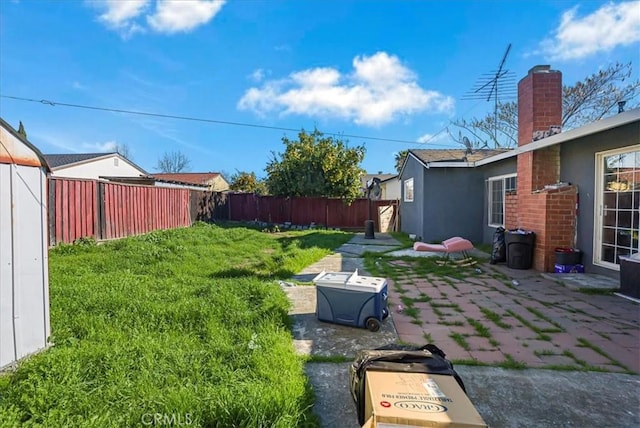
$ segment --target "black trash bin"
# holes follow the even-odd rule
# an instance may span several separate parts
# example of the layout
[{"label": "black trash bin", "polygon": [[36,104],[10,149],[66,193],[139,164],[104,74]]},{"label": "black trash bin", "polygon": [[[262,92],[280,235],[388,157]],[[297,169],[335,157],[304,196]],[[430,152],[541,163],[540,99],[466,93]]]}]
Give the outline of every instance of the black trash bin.
[{"label": "black trash bin", "polygon": [[506,256],[507,260],[507,267],[515,269],[530,269],[533,262],[533,251],[535,239],[535,233],[532,231],[528,231],[519,229],[505,231]]},{"label": "black trash bin", "polygon": [[366,220],[365,223],[365,234],[364,238],[367,239],[375,239],[374,228],[374,221],[372,220]]}]

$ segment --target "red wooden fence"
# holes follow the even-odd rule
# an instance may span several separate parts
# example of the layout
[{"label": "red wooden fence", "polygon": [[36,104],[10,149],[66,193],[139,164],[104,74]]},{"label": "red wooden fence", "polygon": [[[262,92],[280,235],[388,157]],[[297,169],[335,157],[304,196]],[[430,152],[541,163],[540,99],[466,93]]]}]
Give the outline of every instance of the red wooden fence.
[{"label": "red wooden fence", "polygon": [[378,215],[378,208],[391,206],[397,216],[397,202],[388,200],[372,201],[363,198],[357,199],[350,205],[346,205],[342,199],[317,197],[292,197],[258,196],[254,194],[242,193],[232,193],[228,195],[229,207],[229,220],[238,221],[259,221],[271,223],[281,223],[290,222],[296,225],[308,225],[312,223],[329,227],[352,229],[363,229],[365,221],[369,219],[374,220],[376,230],[380,230]]},{"label": "red wooden fence", "polygon": [[313,223],[333,228],[350,229],[363,229],[365,221],[369,219],[374,221],[376,230],[380,230],[378,207],[389,207],[396,223],[398,213],[396,201],[370,201],[366,199],[357,199],[349,206],[340,199],[332,198],[321,198],[258,196],[254,194],[238,193],[223,194],[182,189],[131,185],[90,180],[59,178],[49,178],[49,244],[71,243],[80,238],[92,237],[98,240],[119,238],[146,233],[155,230],[190,226],[195,220],[209,220],[258,221],[281,224],[288,222],[294,225],[309,225]]},{"label": "red wooden fence", "polygon": [[100,191],[104,209],[101,216],[102,239],[110,239],[142,234],[155,230],[191,226],[190,205],[190,191],[186,189],[165,188],[144,186],[134,186],[111,183],[99,183]]},{"label": "red wooden fence", "polygon": [[69,243],[83,237],[96,237],[98,228],[98,214],[97,181],[93,180],[84,180],[54,179],[50,178],[48,182],[49,200],[49,241],[51,246],[61,242]]},{"label": "red wooden fence", "polygon": [[49,194],[49,244],[70,243],[82,237],[92,237],[99,240],[118,238],[146,233],[155,230],[188,226],[192,224],[191,213],[191,191],[184,189],[166,188],[110,183],[92,180],[57,178],[48,178]]}]

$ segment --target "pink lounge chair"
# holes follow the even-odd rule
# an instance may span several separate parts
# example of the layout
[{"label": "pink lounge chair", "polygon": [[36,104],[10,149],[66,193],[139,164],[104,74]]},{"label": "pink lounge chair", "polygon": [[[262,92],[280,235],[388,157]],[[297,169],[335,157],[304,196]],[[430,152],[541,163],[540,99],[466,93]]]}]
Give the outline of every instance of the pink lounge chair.
[{"label": "pink lounge chair", "polygon": [[422,242],[415,242],[412,248],[416,251],[421,251],[443,253],[447,259],[451,253],[462,253],[465,259],[470,259],[466,251],[472,250],[474,247],[472,243],[468,240],[460,237],[453,237],[444,241],[440,244],[430,244]]}]

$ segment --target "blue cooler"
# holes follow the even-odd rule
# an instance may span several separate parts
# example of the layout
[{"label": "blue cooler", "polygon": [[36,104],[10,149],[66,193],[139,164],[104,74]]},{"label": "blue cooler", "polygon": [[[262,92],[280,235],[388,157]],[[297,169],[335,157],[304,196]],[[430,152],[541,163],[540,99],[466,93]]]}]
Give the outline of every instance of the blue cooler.
[{"label": "blue cooler", "polygon": [[322,272],[315,277],[313,281],[316,286],[316,296],[317,300],[316,313],[318,320],[322,321],[365,328],[375,332],[379,330],[382,322],[389,314],[387,303],[388,296],[386,279],[378,277],[361,276],[356,272]]}]

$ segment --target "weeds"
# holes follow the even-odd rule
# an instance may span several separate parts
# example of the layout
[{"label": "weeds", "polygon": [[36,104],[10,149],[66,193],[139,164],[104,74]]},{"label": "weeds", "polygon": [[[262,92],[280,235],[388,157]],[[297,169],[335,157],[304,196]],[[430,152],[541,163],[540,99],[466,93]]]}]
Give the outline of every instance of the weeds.
[{"label": "weeds", "polygon": [[511,325],[503,322],[501,316],[487,308],[481,307],[480,310],[487,319],[491,321],[496,325],[504,329],[511,329],[512,327]]},{"label": "weeds", "polygon": [[476,320],[471,318],[467,318],[467,322],[474,328],[477,334],[481,337],[490,338],[491,336],[490,330],[485,326],[483,324]]},{"label": "weeds", "polygon": [[510,310],[507,311],[507,312],[525,326],[529,328],[533,331],[537,333],[537,340],[550,341],[553,339],[548,335],[544,333],[548,332],[559,332],[555,329],[541,329],[531,323],[523,317]]},{"label": "weeds", "polygon": [[448,336],[451,337],[459,346],[468,351],[470,347],[464,335],[461,334],[456,332],[453,332]]},{"label": "weeds", "polygon": [[497,365],[505,369],[513,369],[520,370],[525,369],[527,368],[526,364],[523,363],[515,360],[510,354],[504,354],[506,359],[506,361],[499,364]]}]

